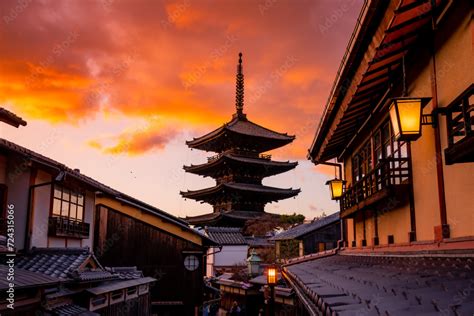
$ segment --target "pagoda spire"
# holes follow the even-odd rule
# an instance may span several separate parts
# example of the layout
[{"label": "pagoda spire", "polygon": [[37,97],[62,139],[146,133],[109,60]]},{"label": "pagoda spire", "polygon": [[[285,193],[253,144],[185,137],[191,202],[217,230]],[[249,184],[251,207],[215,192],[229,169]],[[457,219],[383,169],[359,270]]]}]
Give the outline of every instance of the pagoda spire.
[{"label": "pagoda spire", "polygon": [[244,79],[242,63],[242,54],[240,51],[239,56],[239,62],[237,66],[236,87],[236,113],[239,118],[242,118],[246,116],[243,114],[244,98]]}]

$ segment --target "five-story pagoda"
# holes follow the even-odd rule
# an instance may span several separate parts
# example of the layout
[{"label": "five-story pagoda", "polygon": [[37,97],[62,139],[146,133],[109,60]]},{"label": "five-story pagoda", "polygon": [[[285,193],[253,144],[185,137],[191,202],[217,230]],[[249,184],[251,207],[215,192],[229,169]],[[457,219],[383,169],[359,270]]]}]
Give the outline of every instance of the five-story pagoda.
[{"label": "five-story pagoda", "polygon": [[297,162],[272,161],[270,155],[262,153],[290,144],[296,137],[273,131],[251,122],[243,112],[244,100],[244,78],[242,70],[241,52],[237,69],[236,98],[236,113],[232,115],[232,120],[219,128],[205,135],[186,142],[190,148],[214,152],[218,154],[209,158],[207,163],[198,165],[184,166],[184,171],[207,177],[213,177],[216,181],[216,186],[194,191],[181,192],[181,196],[213,205],[213,213],[187,218],[188,223],[199,226],[243,226],[246,220],[257,218],[263,215],[265,204],[295,196],[301,191],[297,189],[283,189],[262,185],[263,178],[285,172],[296,167]]}]

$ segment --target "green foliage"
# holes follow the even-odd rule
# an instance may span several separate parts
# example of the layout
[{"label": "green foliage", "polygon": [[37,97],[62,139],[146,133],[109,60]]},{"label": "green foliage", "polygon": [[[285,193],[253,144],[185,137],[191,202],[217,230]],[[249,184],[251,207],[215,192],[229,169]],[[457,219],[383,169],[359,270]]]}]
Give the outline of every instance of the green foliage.
[{"label": "green foliage", "polygon": [[280,215],[280,224],[281,222],[282,226],[287,225],[291,226],[295,224],[299,224],[304,222],[305,216],[301,214],[298,214],[294,213],[291,215]]},{"label": "green foliage", "polygon": [[285,215],[267,214],[257,219],[252,220],[248,220],[244,228],[244,235],[264,236],[268,233],[278,228],[288,229],[290,227],[303,222],[305,218],[304,215],[294,213],[291,215]]}]

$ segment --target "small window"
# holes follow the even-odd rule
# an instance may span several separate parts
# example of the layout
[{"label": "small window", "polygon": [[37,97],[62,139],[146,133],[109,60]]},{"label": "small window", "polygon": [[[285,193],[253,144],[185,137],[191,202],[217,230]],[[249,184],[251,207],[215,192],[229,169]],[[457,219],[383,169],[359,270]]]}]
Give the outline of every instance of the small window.
[{"label": "small window", "polygon": [[123,300],[124,296],[124,291],[122,290],[116,290],[111,293],[110,296],[112,302],[115,302]]},{"label": "small window", "polygon": [[199,260],[196,256],[192,255],[187,255],[184,260],[184,264],[185,268],[189,271],[195,271],[199,266]]},{"label": "small window", "polygon": [[95,307],[101,305],[105,304],[107,300],[107,299],[106,295],[102,295],[92,298],[91,299],[91,305]]}]

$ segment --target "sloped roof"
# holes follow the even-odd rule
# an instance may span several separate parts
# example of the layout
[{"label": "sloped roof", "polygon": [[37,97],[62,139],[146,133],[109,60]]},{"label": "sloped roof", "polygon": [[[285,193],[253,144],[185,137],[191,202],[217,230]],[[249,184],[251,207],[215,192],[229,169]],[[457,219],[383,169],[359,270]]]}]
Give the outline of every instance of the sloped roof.
[{"label": "sloped roof", "polygon": [[234,116],[232,120],[211,132],[200,137],[194,138],[190,141],[186,141],[186,144],[191,147],[195,147],[204,142],[208,141],[229,131],[242,135],[247,136],[251,136],[270,139],[279,140],[290,142],[296,137],[293,135],[289,135],[286,133],[282,133],[276,132],[255,123],[247,119],[242,119],[242,117]]},{"label": "sloped roof", "polygon": [[316,230],[324,227],[328,225],[340,221],[339,211],[328,216],[321,218],[310,223],[302,224],[289,229],[271,238],[271,240],[284,240],[295,239],[303,236]]},{"label": "sloped roof", "polygon": [[381,103],[381,108],[388,105],[387,99],[394,96],[390,83],[398,79],[401,75],[402,59],[411,51],[416,52],[416,45],[419,39],[426,35],[423,31],[430,28],[432,16],[441,11],[443,4],[449,2],[444,0],[426,1],[401,0],[393,1],[371,0],[365,2],[357,23],[341,63],[327,102],[313,141],[308,153],[308,158],[316,162],[322,162],[336,157],[340,158],[345,149],[352,141],[364,126],[364,122],[375,109],[377,104]]},{"label": "sloped roof", "polygon": [[99,316],[100,314],[93,312],[90,311],[83,307],[73,304],[65,304],[60,306],[58,306],[50,309],[48,310],[52,312],[52,315],[59,315],[64,316],[68,315],[81,316]]},{"label": "sloped roof", "polygon": [[[33,250],[32,253],[19,257],[16,262],[15,267],[34,272],[64,280],[72,279],[82,281],[103,280],[115,277],[111,272],[105,271],[92,253],[86,248],[43,248]],[[98,269],[82,269],[89,261]]]},{"label": "sloped roof", "polygon": [[207,235],[213,240],[222,245],[247,245],[247,242],[242,233],[242,229],[237,227],[206,227],[205,230]]},{"label": "sloped roof", "polygon": [[263,169],[267,177],[268,176],[273,175],[290,170],[294,168],[298,165],[298,162],[282,161],[275,161],[268,159],[256,158],[252,157],[248,157],[231,153],[225,153],[218,156],[218,158],[203,164],[196,165],[184,166],[183,169],[188,172],[203,175],[209,174],[210,170],[214,169],[218,170],[214,167],[220,166],[224,163],[232,162],[235,166],[236,163],[243,163],[247,167],[254,167]]},{"label": "sloped roof", "polygon": [[[45,286],[53,286],[59,284],[60,280],[58,278],[42,274],[29,271],[15,266],[15,289],[16,289]],[[4,290],[9,288],[10,281],[7,280],[5,276],[8,274],[9,267],[0,263],[0,273],[2,276],[0,279],[0,290]]]},{"label": "sloped roof", "polygon": [[278,188],[267,186],[255,184],[241,183],[236,183],[233,182],[229,183],[222,183],[216,186],[194,191],[189,190],[185,192],[181,191],[181,195],[186,198],[191,198],[199,200],[203,200],[211,197],[216,194],[218,194],[224,190],[229,189],[235,192],[248,193],[256,193],[267,196],[269,200],[276,200],[293,197],[299,193],[301,189],[291,189],[293,188],[286,189]]},{"label": "sloped roof", "polygon": [[437,315],[442,311],[447,311],[454,315],[471,315],[474,308],[474,297],[472,292],[462,292],[472,287],[472,281],[474,277],[474,256],[466,254],[461,256],[451,255],[423,255],[419,254],[375,255],[346,255],[342,253],[284,267],[288,277],[295,285],[298,295],[302,300],[310,303],[305,305],[314,312],[324,310],[326,314],[351,315],[366,313],[372,315]]},{"label": "sloped roof", "polygon": [[27,125],[27,122],[12,112],[9,111],[2,107],[0,107],[0,121],[2,121],[6,123],[15,127],[19,127],[20,125],[25,126]]}]

